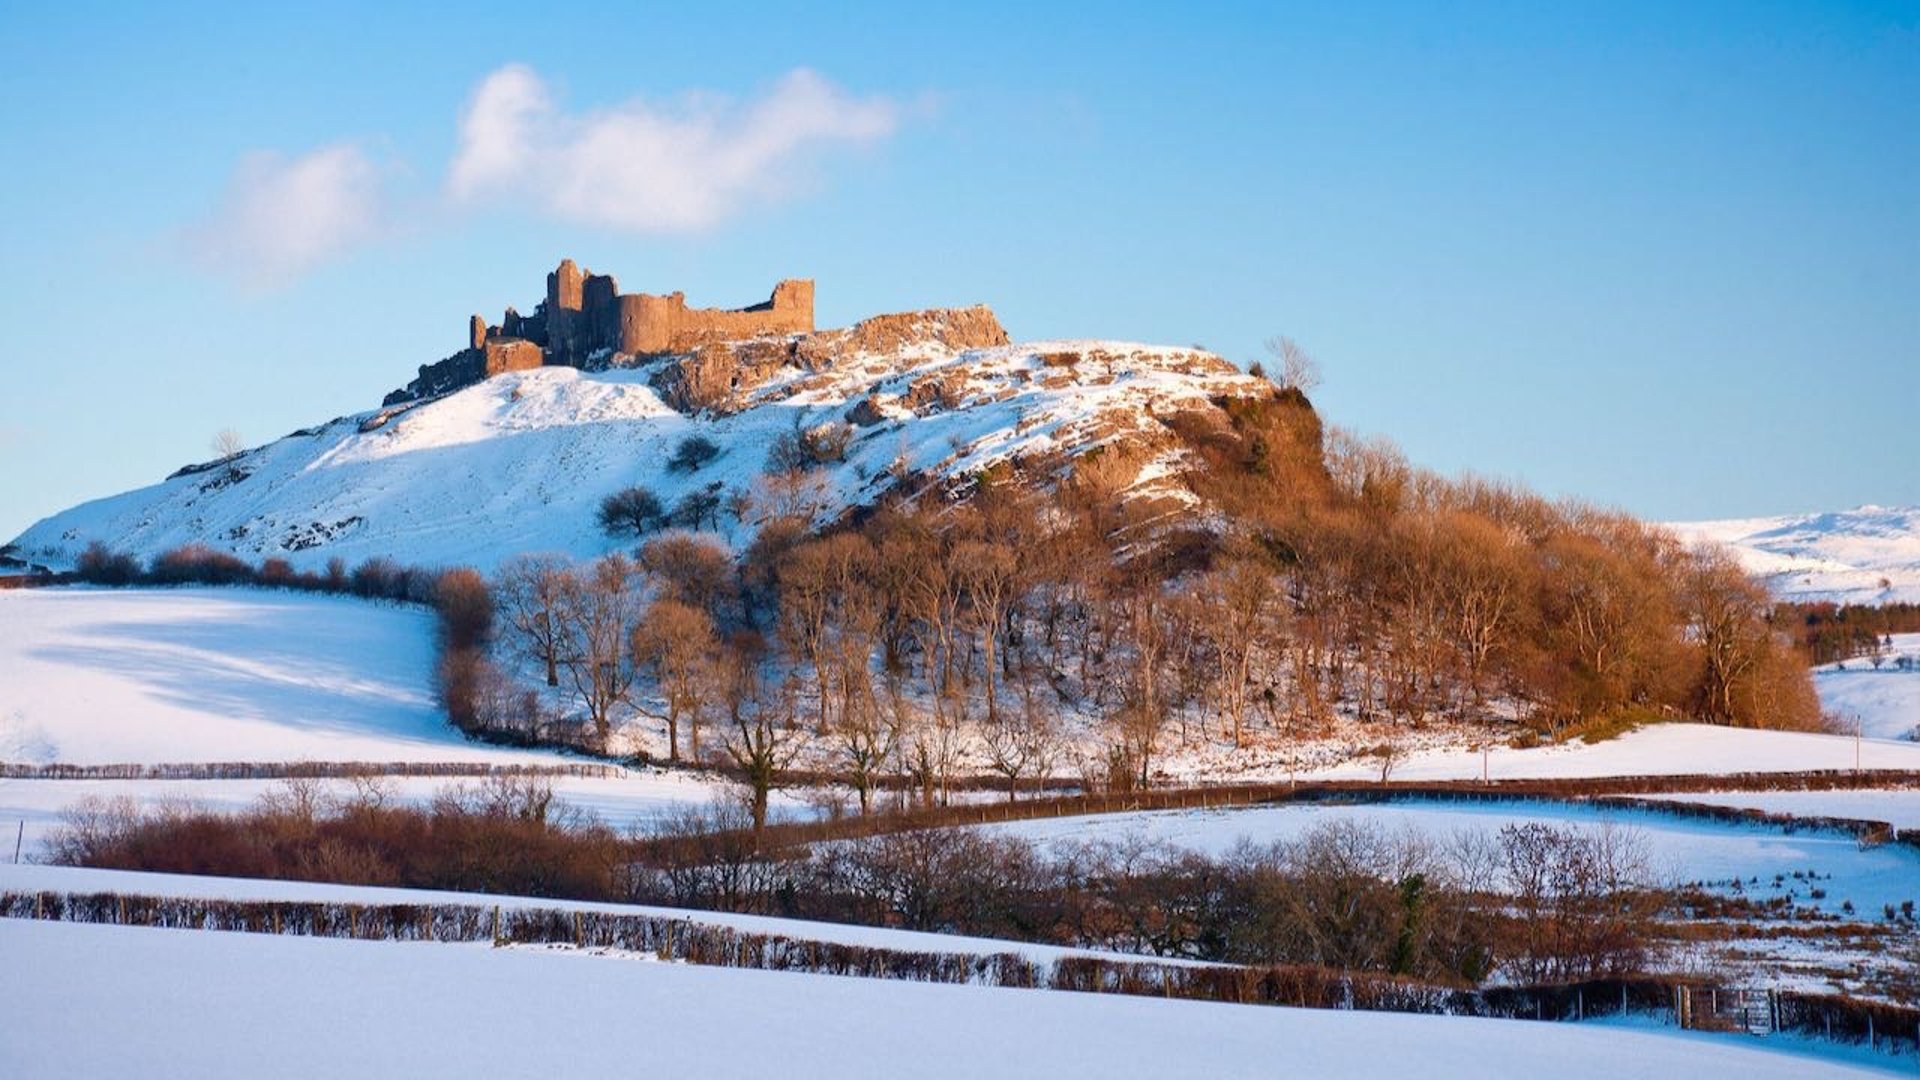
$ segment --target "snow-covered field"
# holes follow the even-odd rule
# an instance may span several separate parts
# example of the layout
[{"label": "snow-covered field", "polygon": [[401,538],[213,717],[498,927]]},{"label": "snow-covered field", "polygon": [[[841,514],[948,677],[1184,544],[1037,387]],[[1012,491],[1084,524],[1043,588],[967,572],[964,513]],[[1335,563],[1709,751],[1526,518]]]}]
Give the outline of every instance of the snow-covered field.
[{"label": "snow-covered field", "polygon": [[433,761],[552,762],[553,756],[468,743],[449,727],[432,698],[432,622],[424,610],[347,598],[250,589],[59,589],[0,590],[0,760],[31,763],[283,762],[288,761]]},{"label": "snow-covered field", "polygon": [[[1523,750],[1499,744],[1481,751],[1463,747],[1410,752],[1390,770],[1392,780],[1479,779],[1484,774],[1493,779],[1572,778],[1606,776],[1703,774],[1824,770],[1920,770],[1920,743],[1904,740],[1728,728],[1709,725],[1676,723],[1651,725],[1596,744],[1574,743]],[[1377,779],[1381,773],[1377,762],[1356,761],[1312,774],[1325,779]]]},{"label": "snow-covered field", "polygon": [[726,927],[749,933],[780,935],[800,940],[917,951],[983,955],[1014,952],[1043,965],[1069,955],[1131,958],[1116,953],[963,936],[733,913],[686,910],[642,905],[588,902],[441,891],[342,885],[315,882],[227,878],[29,864],[0,864],[0,891],[110,892],[157,896],[262,901],[416,904],[439,903],[492,907],[579,910],[673,918],[704,926]]},{"label": "snow-covered field", "polygon": [[1771,813],[1810,817],[1829,817],[1886,822],[1902,830],[1920,830],[1920,789],[1860,789],[1860,790],[1723,792],[1661,794],[1652,798],[1759,810]]},{"label": "snow-covered field", "polygon": [[1658,1029],[1221,1005],[1127,997],[925,984],[686,966],[554,950],[344,940],[0,920],[0,954],[33,978],[0,981],[0,1075],[46,1077],[542,1077],[568,1075],[843,1078],[877,1074],[934,1078],[990,1076],[1075,1077],[1159,1076],[1270,1077],[1280,1073],[1384,1078],[1549,1075],[1570,1080],[1669,1075],[1753,1079],[1887,1075],[1893,1060],[1815,1058],[1785,1038],[1762,1042]]},{"label": "snow-covered field", "polygon": [[[72,807],[83,800],[128,797],[141,805],[184,804],[225,812],[241,811],[255,805],[261,796],[285,782],[274,780],[0,780],[0,856],[10,856],[15,839],[20,839],[25,853],[32,854]],[[731,795],[725,784],[696,775],[655,770],[634,770],[618,778],[558,777],[541,778],[563,802],[622,832],[651,823],[676,810],[705,806]],[[384,777],[375,781],[383,795],[422,806],[450,785],[480,783],[477,779]],[[815,812],[796,791],[779,791],[772,798],[772,811],[776,818],[807,817]],[[339,800],[358,796],[353,781],[328,779],[317,784],[324,795]]]},{"label": "snow-covered field", "polygon": [[[265,762],[474,762],[496,764],[559,764],[579,759],[468,742],[448,725],[432,698],[431,619],[419,609],[354,599],[255,589],[60,589],[0,590],[0,761],[30,764]],[[85,798],[129,796],[142,803],[176,801],[229,810],[243,809],[277,782],[263,780],[0,780],[0,828],[7,856],[24,823],[24,848],[30,853],[67,808]],[[722,794],[723,784],[691,774],[633,770],[615,779],[556,777],[549,782],[564,800],[620,828],[644,822],[673,807],[707,804]],[[395,797],[424,802],[451,780],[390,777],[379,782]],[[779,814],[807,813],[799,798],[784,794],[775,800]],[[324,786],[343,793],[352,786],[341,780]]]},{"label": "snow-covered field", "polygon": [[[1920,634],[1893,635],[1893,644],[1877,668],[1867,657],[1816,667],[1814,680],[1824,708],[1839,715],[1844,721],[1857,721],[1865,736],[1909,740],[1920,738]],[[1897,661],[1907,657],[1910,666],[1902,670]]]},{"label": "snow-covered field", "polygon": [[1504,825],[1533,823],[1586,830],[1614,828],[1642,847],[1654,875],[1670,884],[1700,882],[1726,892],[1734,878],[1744,882],[1743,895],[1757,900],[1789,895],[1795,904],[1841,914],[1846,903],[1871,917],[1886,904],[1920,900],[1920,849],[1895,844],[1863,849],[1852,835],[1822,830],[1785,831],[1777,827],[1721,822],[1619,807],[1565,803],[1406,801],[1363,805],[1297,804],[1229,810],[1146,812],[1035,820],[992,826],[997,831],[1041,842],[1149,840],[1218,855],[1244,840],[1259,845],[1295,840],[1314,828],[1335,822],[1350,822],[1425,837],[1440,845],[1462,832],[1496,833]]},{"label": "snow-covered field", "polygon": [[1920,507],[1896,508],[1864,506],[1847,511],[1759,518],[1672,524],[1668,526],[1689,543],[1711,542],[1727,546],[1749,572],[1765,580],[1776,595],[1793,600],[1830,600],[1842,603],[1871,604],[1920,601]]}]

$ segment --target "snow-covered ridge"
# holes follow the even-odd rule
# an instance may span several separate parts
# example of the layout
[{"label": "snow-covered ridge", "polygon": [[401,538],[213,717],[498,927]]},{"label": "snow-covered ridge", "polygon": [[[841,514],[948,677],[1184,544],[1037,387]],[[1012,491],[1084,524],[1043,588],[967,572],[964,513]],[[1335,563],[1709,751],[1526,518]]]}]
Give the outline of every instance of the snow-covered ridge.
[{"label": "snow-covered ridge", "polygon": [[[1141,483],[1170,487],[1179,455],[1159,418],[1211,406],[1214,396],[1272,393],[1272,386],[1203,351],[1108,342],[1060,341],[955,351],[920,341],[891,355],[851,353],[822,371],[788,365],[719,412],[688,415],[670,407],[656,388],[660,365],[596,372],[554,366],[505,374],[422,404],[345,416],[248,451],[234,465],[185,472],[148,487],[83,504],[37,523],[14,541],[10,554],[33,563],[64,569],[94,539],[145,558],[185,543],[205,543],[253,561],[278,556],[303,569],[383,555],[416,565],[493,565],[517,553],[538,550],[592,557],[614,546],[595,526],[595,507],[604,496],[626,485],[645,484],[669,506],[692,492],[751,492],[761,483],[769,443],[796,426],[851,421],[856,429],[845,459],[822,470],[814,495],[823,518],[872,500],[903,474],[962,479],[999,462],[1052,463],[1123,440],[1138,450]],[[667,462],[682,439],[698,432],[721,447],[719,457],[693,473],[670,471]],[[752,535],[755,519],[721,517],[720,528],[736,545]]]},{"label": "snow-covered ridge", "polygon": [[1669,528],[1690,544],[1715,543],[1726,546],[1749,572],[1764,580],[1776,595],[1786,599],[1865,604],[1920,601],[1920,507],[1892,508],[1868,505],[1844,511],[1775,517],[1670,524]]}]

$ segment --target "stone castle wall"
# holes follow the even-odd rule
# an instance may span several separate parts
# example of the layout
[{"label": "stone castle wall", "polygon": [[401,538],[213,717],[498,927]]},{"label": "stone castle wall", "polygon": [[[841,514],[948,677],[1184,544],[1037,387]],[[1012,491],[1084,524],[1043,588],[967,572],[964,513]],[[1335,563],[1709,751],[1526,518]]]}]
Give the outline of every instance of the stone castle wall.
[{"label": "stone castle wall", "polygon": [[588,273],[568,259],[547,277],[544,344],[553,362],[579,364],[601,352],[634,356],[684,352],[715,341],[812,332],[813,328],[813,283],[808,280],[782,280],[767,302],[738,310],[688,308],[683,293],[661,295],[621,293],[613,276]]},{"label": "stone castle wall", "polygon": [[615,296],[610,340],[614,351],[631,355],[687,352],[712,342],[809,333],[813,331],[813,281],[792,279],[779,282],[768,302],[741,310],[689,309],[681,292],[660,296],[642,294]]},{"label": "stone castle wall", "polygon": [[592,274],[567,258],[547,277],[545,298],[531,317],[508,307],[500,323],[491,325],[477,313],[469,321],[466,348],[435,364],[422,366],[415,381],[387,396],[386,405],[445,392],[500,373],[545,365],[583,366],[618,355],[634,356],[685,353],[716,342],[811,333],[814,328],[812,280],[781,280],[767,301],[737,310],[688,308],[683,294],[622,294],[613,276]]},{"label": "stone castle wall", "polygon": [[790,365],[816,371],[863,356],[890,355],[929,345],[954,352],[1006,344],[1007,334],[987,307],[937,309],[871,317],[845,329],[814,331],[814,282],[804,279],[782,280],[766,302],[735,310],[688,308],[683,294],[622,294],[613,276],[590,274],[568,259],[547,276],[545,299],[530,317],[508,308],[497,325],[475,314],[468,324],[467,347],[438,363],[420,367],[417,378],[385,399],[388,406],[446,393],[500,374],[548,365],[579,367],[625,365],[615,357],[668,357],[654,381],[674,407],[687,411],[733,408],[781,368]]}]

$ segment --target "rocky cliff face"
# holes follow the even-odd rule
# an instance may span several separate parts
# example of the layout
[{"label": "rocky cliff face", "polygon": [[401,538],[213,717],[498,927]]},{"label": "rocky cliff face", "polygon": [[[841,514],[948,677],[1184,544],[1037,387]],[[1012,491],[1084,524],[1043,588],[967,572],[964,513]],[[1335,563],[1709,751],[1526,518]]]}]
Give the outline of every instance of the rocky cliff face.
[{"label": "rocky cliff face", "polygon": [[745,407],[756,391],[786,373],[827,373],[882,358],[889,366],[1008,344],[1008,336],[990,309],[982,305],[957,309],[939,309],[875,316],[850,327],[786,337],[710,343],[688,354],[667,358],[651,378],[667,402],[679,411],[727,413]]}]

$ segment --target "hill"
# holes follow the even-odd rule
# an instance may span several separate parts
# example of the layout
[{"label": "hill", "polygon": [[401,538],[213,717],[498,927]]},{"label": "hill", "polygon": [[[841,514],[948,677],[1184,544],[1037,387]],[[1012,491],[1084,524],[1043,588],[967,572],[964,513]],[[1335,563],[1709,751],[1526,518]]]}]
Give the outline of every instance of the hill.
[{"label": "hill", "polygon": [[[595,371],[557,365],[505,373],[440,396],[336,418],[219,462],[192,465],[151,486],[83,504],[36,523],[8,546],[15,559],[65,570],[93,540],[146,559],[182,544],[205,543],[254,561],[278,556],[303,569],[382,556],[417,565],[473,564],[484,569],[525,550],[596,556],[612,546],[595,523],[595,508],[607,494],[630,485],[646,485],[671,509],[698,492],[720,503],[710,524],[739,547],[769,513],[800,503],[816,520],[829,521],[900,483],[965,486],[992,468],[1052,473],[1093,450],[1125,451],[1134,495],[1178,497],[1182,453],[1167,419],[1216,412],[1219,396],[1272,397],[1274,386],[1202,351],[1097,341],[1051,342],[970,349],[944,345],[934,324],[873,348],[858,340],[837,355],[724,372],[724,391],[700,397],[696,384],[712,374],[714,351]],[[784,437],[808,431],[831,444],[803,490],[767,490],[768,450]],[[694,470],[669,465],[681,442],[696,435],[712,442],[716,456]],[[722,347],[735,354],[751,353],[748,343]]]},{"label": "hill", "polygon": [[1799,601],[1831,601],[1844,604],[1920,603],[1920,507],[1892,508],[1868,505],[1845,511],[1674,524],[1669,527],[1690,543],[1716,542],[1730,550],[1748,572],[1764,580],[1776,597]]}]

